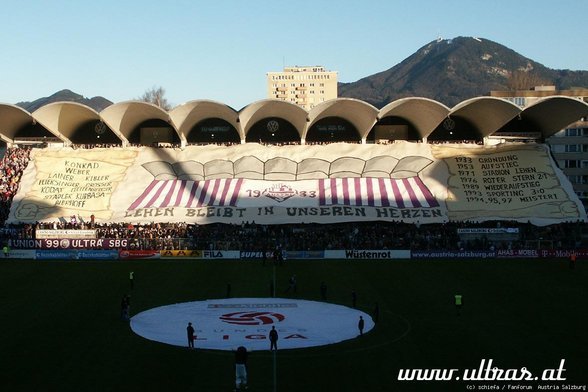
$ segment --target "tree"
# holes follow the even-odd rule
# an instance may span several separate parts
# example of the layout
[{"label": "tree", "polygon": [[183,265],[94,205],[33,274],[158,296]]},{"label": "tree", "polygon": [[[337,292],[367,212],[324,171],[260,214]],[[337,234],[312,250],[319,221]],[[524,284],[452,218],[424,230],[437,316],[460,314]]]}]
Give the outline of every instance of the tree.
[{"label": "tree", "polygon": [[161,87],[157,87],[153,86],[152,88],[148,90],[140,97],[138,99],[142,101],[154,104],[160,107],[165,110],[171,110],[171,105],[165,96],[165,89]]},{"label": "tree", "polygon": [[515,71],[510,74],[507,83],[509,90],[528,90],[532,88],[532,87],[544,85],[550,83],[544,79],[536,73],[532,73],[531,71],[519,69]]}]

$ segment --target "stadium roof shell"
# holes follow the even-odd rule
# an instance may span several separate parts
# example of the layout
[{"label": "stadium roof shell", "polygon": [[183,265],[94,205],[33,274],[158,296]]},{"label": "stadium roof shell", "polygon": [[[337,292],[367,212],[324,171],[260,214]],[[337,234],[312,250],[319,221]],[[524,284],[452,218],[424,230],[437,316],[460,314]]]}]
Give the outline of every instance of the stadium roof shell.
[{"label": "stadium roof shell", "polygon": [[155,105],[139,101],[127,101],[116,103],[99,112],[81,104],[70,102],[57,102],[46,105],[31,113],[13,104],[0,104],[0,139],[9,144],[18,140],[19,132],[24,128],[39,124],[66,144],[72,144],[72,137],[86,125],[93,122],[105,124],[123,144],[128,143],[131,133],[148,120],[157,120],[163,122],[173,129],[182,144],[187,143],[189,133],[201,121],[212,118],[224,120],[236,129],[242,144],[246,139],[247,134],[257,122],[266,118],[280,118],[290,123],[297,131],[303,144],[310,128],[319,121],[331,117],[341,118],[353,125],[364,143],[369,133],[377,123],[388,116],[398,117],[411,124],[421,138],[425,139],[448,118],[463,118],[472,128],[472,134],[489,136],[500,130],[504,125],[517,118],[529,122],[545,139],[574,122],[588,116],[588,104],[574,98],[562,96],[547,97],[523,109],[504,99],[484,96],[465,100],[451,109],[436,101],[420,97],[403,98],[392,102],[380,109],[360,100],[347,98],[339,98],[322,103],[308,111],[295,104],[278,100],[268,99],[251,103],[238,111],[225,104],[209,100],[194,100],[178,106],[168,112]]},{"label": "stadium roof shell", "polygon": [[420,137],[424,138],[431,134],[440,123],[448,116],[450,109],[441,103],[431,99],[415,97],[416,98],[405,98],[394,101],[383,107],[378,114],[378,120],[390,116],[395,116],[403,118],[414,124]]}]

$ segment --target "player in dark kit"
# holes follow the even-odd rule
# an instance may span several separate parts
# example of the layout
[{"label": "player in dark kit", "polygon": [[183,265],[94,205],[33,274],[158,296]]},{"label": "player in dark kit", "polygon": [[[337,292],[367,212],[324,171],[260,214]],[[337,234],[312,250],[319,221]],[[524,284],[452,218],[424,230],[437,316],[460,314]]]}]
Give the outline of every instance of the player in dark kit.
[{"label": "player in dark kit", "polygon": [[243,346],[239,346],[235,352],[235,381],[236,391],[241,391],[247,389],[247,360],[248,354],[247,349]]},{"label": "player in dark kit", "polygon": [[269,334],[270,344],[270,351],[273,350],[277,350],[278,333],[274,326],[272,326],[272,329]]},{"label": "player in dark kit", "polygon": [[322,301],[327,299],[327,286],[325,282],[323,281],[322,281],[320,287],[320,291]]},{"label": "player in dark kit", "polygon": [[195,331],[193,327],[191,322],[189,322],[187,328],[187,334],[188,344],[189,348],[193,349],[194,347],[194,337],[195,339],[194,333]]}]

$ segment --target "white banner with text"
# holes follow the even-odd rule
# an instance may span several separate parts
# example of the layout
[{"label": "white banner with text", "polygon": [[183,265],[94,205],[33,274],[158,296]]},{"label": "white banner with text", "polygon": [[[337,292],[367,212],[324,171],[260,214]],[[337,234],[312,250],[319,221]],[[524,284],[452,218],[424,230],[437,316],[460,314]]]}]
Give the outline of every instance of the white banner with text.
[{"label": "white banner with text", "polygon": [[12,204],[8,223],[64,220],[145,223],[157,222],[218,223],[238,224],[252,222],[264,224],[289,223],[330,223],[352,221],[399,221],[411,223],[441,223],[449,221],[479,221],[505,219],[544,225],[569,221],[586,220],[586,212],[568,180],[552,159],[547,146],[539,144],[500,146],[480,146],[464,144],[431,145],[424,143],[399,142],[388,145],[360,145],[340,143],[321,146],[264,146],[253,143],[231,146],[190,146],[183,149],[161,149],[145,147],[47,150],[35,149]]}]

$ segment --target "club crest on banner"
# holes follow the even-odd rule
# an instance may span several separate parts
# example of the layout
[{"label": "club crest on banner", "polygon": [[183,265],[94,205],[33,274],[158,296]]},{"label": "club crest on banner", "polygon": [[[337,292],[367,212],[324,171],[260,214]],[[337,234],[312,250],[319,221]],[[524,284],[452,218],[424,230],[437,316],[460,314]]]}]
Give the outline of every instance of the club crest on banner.
[{"label": "club crest on banner", "polygon": [[271,188],[267,188],[261,193],[265,196],[278,202],[282,202],[298,194],[298,192],[294,190],[291,186],[284,184],[275,184]]}]

